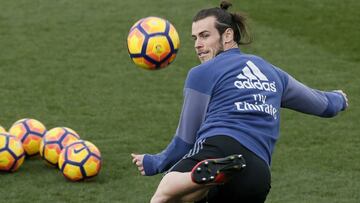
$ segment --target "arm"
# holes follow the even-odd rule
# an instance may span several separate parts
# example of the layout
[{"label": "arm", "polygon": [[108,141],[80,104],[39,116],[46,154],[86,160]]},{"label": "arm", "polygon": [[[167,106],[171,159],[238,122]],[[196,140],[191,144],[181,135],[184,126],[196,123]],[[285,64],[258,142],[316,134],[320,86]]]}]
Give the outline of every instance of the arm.
[{"label": "arm", "polygon": [[339,112],[344,110],[347,106],[347,101],[346,94],[341,91],[334,91],[328,92],[312,89],[301,83],[289,75],[288,75],[287,85],[286,85],[282,99],[281,106],[287,108],[295,110],[304,113],[324,117],[331,117],[335,116]]},{"label": "arm", "polygon": [[[153,155],[145,154],[142,161],[139,160],[140,164],[138,164],[139,170],[143,168],[143,175],[154,175],[165,171],[168,169],[185,155],[192,147],[196,139],[196,135],[199,128],[204,119],[210,97],[195,90],[187,88],[185,88],[184,95],[184,102],[182,110],[180,117],[179,124],[175,135],[170,143],[165,150],[160,153]],[[136,159],[134,163],[137,163]]]}]

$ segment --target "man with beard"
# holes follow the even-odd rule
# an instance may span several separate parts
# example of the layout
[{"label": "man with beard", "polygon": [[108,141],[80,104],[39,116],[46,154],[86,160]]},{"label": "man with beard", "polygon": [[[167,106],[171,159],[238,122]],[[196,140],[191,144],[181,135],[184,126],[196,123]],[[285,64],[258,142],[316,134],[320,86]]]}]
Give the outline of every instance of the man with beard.
[{"label": "man with beard", "polygon": [[257,56],[242,53],[239,49],[239,45],[250,43],[244,15],[227,12],[230,3],[223,1],[220,8],[203,9],[193,18],[192,33],[196,54],[202,63],[189,71],[184,88],[184,103],[176,133],[173,139],[164,151],[156,155],[144,154],[132,154],[133,162],[138,168],[142,175],[153,175],[167,171],[151,200],[152,203],[165,202],[264,202],[270,189],[271,177],[269,168],[271,163],[271,156],[279,134],[280,108],[289,108],[300,112],[323,117],[332,117],[347,107],[347,98],[345,93],[340,90],[326,92],[313,89],[308,87],[296,80],[284,71]]}]

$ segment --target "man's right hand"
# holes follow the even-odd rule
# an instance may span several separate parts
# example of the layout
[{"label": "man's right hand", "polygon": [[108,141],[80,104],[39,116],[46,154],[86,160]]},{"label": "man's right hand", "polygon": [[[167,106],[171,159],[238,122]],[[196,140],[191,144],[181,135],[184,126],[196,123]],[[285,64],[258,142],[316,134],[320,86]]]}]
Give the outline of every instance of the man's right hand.
[{"label": "man's right hand", "polygon": [[339,93],[344,97],[346,104],[345,110],[347,108],[349,104],[348,103],[348,99],[346,93],[341,90],[335,90],[333,91]]},{"label": "man's right hand", "polygon": [[136,154],[132,153],[131,156],[132,156],[132,160],[133,164],[135,164],[140,172],[141,174],[142,175],[143,175],[144,177],[145,173],[143,165],[143,162],[144,154]]}]

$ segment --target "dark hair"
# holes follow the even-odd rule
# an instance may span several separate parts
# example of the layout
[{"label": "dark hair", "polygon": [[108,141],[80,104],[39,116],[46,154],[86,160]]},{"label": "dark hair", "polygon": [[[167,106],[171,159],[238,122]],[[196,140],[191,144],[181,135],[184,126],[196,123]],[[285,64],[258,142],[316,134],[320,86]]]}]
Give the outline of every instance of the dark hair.
[{"label": "dark hair", "polygon": [[194,16],[193,21],[194,22],[198,21],[210,16],[214,16],[215,17],[217,21],[215,26],[221,36],[224,33],[227,28],[231,28],[234,32],[234,40],[238,45],[243,44],[250,44],[252,40],[245,21],[246,21],[246,17],[244,13],[232,13],[227,11],[227,9],[233,5],[229,2],[225,1],[221,1],[220,6],[221,7],[218,7],[206,9],[201,10]]}]

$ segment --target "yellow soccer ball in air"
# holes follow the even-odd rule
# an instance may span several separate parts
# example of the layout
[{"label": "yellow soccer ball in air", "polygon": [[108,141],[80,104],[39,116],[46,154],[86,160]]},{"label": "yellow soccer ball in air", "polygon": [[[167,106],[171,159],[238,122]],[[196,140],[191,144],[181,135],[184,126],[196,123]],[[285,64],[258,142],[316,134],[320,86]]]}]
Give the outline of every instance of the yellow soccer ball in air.
[{"label": "yellow soccer ball in air", "polygon": [[136,65],[145,69],[150,70],[154,70],[163,68],[167,67],[170,63],[174,61],[180,46],[179,36],[174,26],[168,21],[164,19],[157,17],[147,17],[139,20],[132,26],[130,30],[128,35],[127,40],[128,51],[131,58]]}]

